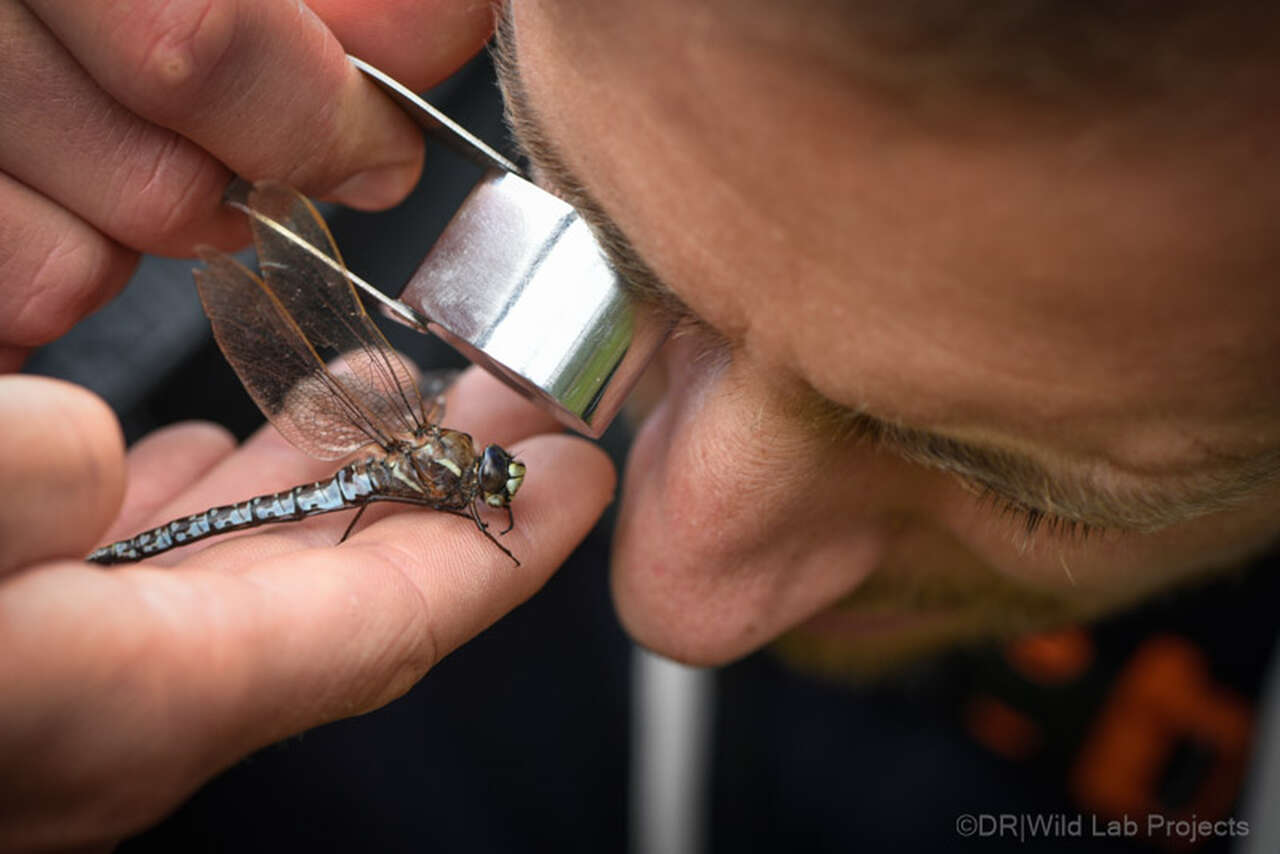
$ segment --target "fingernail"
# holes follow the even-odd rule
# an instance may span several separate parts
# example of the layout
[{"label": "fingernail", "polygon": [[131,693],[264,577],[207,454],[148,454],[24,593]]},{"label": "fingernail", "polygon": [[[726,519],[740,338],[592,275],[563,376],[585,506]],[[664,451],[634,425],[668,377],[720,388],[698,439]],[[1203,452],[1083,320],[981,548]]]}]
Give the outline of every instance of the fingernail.
[{"label": "fingernail", "polygon": [[327,195],[334,200],[353,208],[365,210],[378,210],[387,208],[401,201],[412,189],[418,176],[418,164],[401,164],[393,166],[377,167],[358,173],[342,182]]}]

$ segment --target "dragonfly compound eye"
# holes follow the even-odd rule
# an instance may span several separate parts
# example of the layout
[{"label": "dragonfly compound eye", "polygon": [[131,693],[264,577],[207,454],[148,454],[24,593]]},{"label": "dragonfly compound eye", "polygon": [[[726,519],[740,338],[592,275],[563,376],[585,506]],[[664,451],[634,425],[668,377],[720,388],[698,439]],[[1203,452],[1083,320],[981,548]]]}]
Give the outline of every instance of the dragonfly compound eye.
[{"label": "dragonfly compound eye", "polygon": [[485,503],[495,507],[505,506],[513,495],[517,492],[523,480],[525,469],[524,465],[514,460],[506,451],[495,445],[489,445],[483,451],[479,471],[479,480]]}]

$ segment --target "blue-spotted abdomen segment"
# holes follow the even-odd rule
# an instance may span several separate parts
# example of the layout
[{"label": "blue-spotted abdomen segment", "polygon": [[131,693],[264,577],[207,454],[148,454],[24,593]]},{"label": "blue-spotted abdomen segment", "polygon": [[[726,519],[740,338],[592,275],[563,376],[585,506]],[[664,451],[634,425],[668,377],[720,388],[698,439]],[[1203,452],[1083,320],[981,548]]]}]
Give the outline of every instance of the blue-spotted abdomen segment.
[{"label": "blue-spotted abdomen segment", "polygon": [[256,497],[250,501],[252,514],[256,518],[262,520],[291,520],[297,517],[297,505],[293,495],[293,490],[286,492]]},{"label": "blue-spotted abdomen segment", "polygon": [[212,508],[201,513],[173,521],[125,540],[100,548],[87,557],[88,561],[103,564],[137,561],[212,536],[275,522],[292,521],[315,515],[353,508],[364,504],[377,489],[364,464],[357,463],[339,470],[332,478],[277,493],[263,495],[236,504]]}]

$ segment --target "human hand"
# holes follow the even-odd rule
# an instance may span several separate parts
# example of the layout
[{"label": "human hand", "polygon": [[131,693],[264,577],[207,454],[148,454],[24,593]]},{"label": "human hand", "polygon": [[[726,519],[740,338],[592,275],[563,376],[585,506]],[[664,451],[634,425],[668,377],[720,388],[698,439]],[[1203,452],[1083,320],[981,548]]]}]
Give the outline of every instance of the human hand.
[{"label": "human hand", "polygon": [[171,552],[147,563],[109,569],[91,567],[78,559],[94,545],[206,507],[318,479],[337,466],[305,458],[267,427],[239,448],[218,427],[181,424],[151,435],[123,457],[114,418],[97,398],[64,383],[19,376],[0,378],[0,479],[11,491],[0,509],[0,678],[6,689],[0,716],[0,849],[41,850],[115,840],[156,820],[206,779],[254,749],[306,728],[373,709],[402,694],[438,660],[536,591],[586,533],[612,496],[614,476],[606,456],[586,441],[559,435],[549,418],[477,370],[470,372],[450,391],[448,424],[510,447],[529,468],[515,506],[516,526],[503,540],[522,561],[518,568],[462,518],[397,505],[373,506],[347,541],[335,546],[349,514],[322,516]]},{"label": "human hand", "polygon": [[3,0],[0,4],[0,79],[0,269],[6,282],[0,300],[0,370],[15,368],[30,348],[52,340],[115,293],[129,277],[140,252],[185,256],[199,243],[228,248],[248,242],[243,219],[219,203],[233,172],[249,179],[273,178],[359,208],[381,208],[398,201],[415,183],[423,159],[421,133],[345,59],[346,52],[358,54],[417,88],[445,78],[483,44],[492,24],[488,4],[409,0],[314,0],[309,6],[287,0],[182,2],[86,0]]}]

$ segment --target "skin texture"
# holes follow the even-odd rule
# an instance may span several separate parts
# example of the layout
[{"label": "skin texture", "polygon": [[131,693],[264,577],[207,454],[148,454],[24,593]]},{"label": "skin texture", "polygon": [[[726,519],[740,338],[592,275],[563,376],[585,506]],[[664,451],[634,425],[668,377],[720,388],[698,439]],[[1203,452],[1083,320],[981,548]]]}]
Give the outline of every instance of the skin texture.
[{"label": "skin texture", "polygon": [[[1273,541],[1278,526],[1274,488],[1260,487],[1238,506],[1149,533],[1030,534],[952,477],[848,434],[828,413],[838,403],[904,426],[1032,455],[1047,467],[1159,491],[1189,472],[1264,455],[1277,444],[1274,244],[1268,227],[1279,189],[1259,163],[1275,148],[1269,110],[1253,109],[1276,80],[1264,67],[1238,87],[1201,87],[1150,108],[1047,123],[1005,104],[962,99],[938,122],[813,59],[800,28],[752,27],[717,3],[520,1],[513,48],[535,110],[583,184],[698,319],[668,347],[629,466],[612,575],[618,613],[639,642],[691,663],[726,662],[788,632],[821,633],[864,669],[949,642],[1101,612],[1233,562]],[[182,551],[152,566],[100,571],[76,560],[91,547],[161,520],[331,473],[264,433],[237,450],[215,427],[186,425],[159,433],[122,458],[117,428],[98,400],[48,380],[3,378],[0,432],[25,438],[0,446],[9,499],[0,509],[0,685],[0,781],[0,848],[41,849],[108,841],[153,821],[216,770],[279,736],[389,701],[443,655],[535,590],[590,526],[612,494],[612,471],[598,449],[551,432],[547,419],[475,374],[453,394],[449,423],[510,447],[530,466],[508,542],[525,562],[519,572],[459,518],[380,507],[346,545],[331,547],[346,519],[324,517]],[[483,3],[315,2],[317,16],[286,0],[120,3],[35,1],[0,5],[5,91],[0,94],[0,347],[10,365],[105,300],[127,277],[138,250],[185,253],[193,243],[238,244],[246,233],[217,203],[229,173],[281,179],[362,206],[386,205],[407,191],[421,158],[415,131],[341,62],[341,43],[417,86],[441,78],[480,44],[491,23]]]},{"label": "skin texture", "polygon": [[1194,88],[1138,108],[1048,119],[1027,105],[961,92],[941,115],[896,100],[826,60],[805,34],[760,11],[758,27],[723,4],[530,2],[512,4],[512,50],[532,112],[574,176],[700,322],[668,348],[660,400],[641,428],[627,468],[611,578],[618,613],[635,639],[666,655],[702,665],[730,661],[798,626],[848,647],[847,665],[865,671],[939,644],[1096,614],[1235,562],[1271,542],[1280,526],[1275,485],[1261,486],[1231,511],[1207,513],[1147,532],[1101,531],[1072,536],[1042,524],[1034,533],[951,475],[904,459],[887,447],[843,437],[814,412],[835,404],[934,435],[1022,453],[1063,477],[1089,477],[1119,491],[1171,492],[1182,479],[1213,471],[1230,485],[1240,462],[1264,458],[1280,444],[1280,343],[1270,321],[1280,313],[1272,214],[1280,200],[1280,181],[1258,161],[1280,131],[1257,103],[1277,68],[1252,68],[1229,85]]},{"label": "skin texture", "polygon": [[[337,466],[301,455],[268,426],[238,449],[222,429],[206,424],[181,424],[151,435],[124,456],[113,416],[96,397],[65,383],[18,376],[0,378],[0,427],[6,436],[23,435],[23,424],[46,424],[44,435],[26,434],[21,452],[44,463],[42,476],[8,481],[21,493],[0,512],[0,529],[7,534],[32,524],[25,553],[6,548],[0,567],[0,677],[7,687],[0,724],[0,849],[57,850],[121,837],[156,821],[209,777],[261,746],[307,728],[374,709],[406,692],[435,662],[534,593],[586,534],[613,494],[613,469],[604,454],[584,440],[559,435],[547,417],[488,377],[472,371],[450,392],[448,424],[509,446],[530,469],[515,506],[517,527],[502,539],[523,561],[518,569],[462,518],[394,505],[371,507],[348,542],[334,546],[351,517],[341,513],[179,550],[143,564],[103,570],[78,559],[91,547],[207,507],[329,475]],[[563,480],[537,474],[574,471],[574,489],[563,495]],[[23,473],[17,455],[0,460],[6,477]]]},{"label": "skin texture", "polygon": [[[530,469],[513,509],[518,524],[502,541],[522,558],[518,569],[464,518],[386,504],[369,509],[349,541],[334,547],[351,514],[336,514],[184,549],[144,564],[105,569],[81,561],[91,548],[182,515],[327,476],[341,463],[310,460],[266,428],[239,448],[216,426],[189,423],[162,430],[124,454],[119,427],[106,405],[83,389],[34,376],[0,375],[0,476],[8,491],[0,510],[0,792],[0,850],[99,850],[159,819],[205,780],[256,748],[318,724],[370,710],[402,694],[442,657],[535,592],[589,530],[613,495],[614,473],[606,456],[591,443],[561,435],[554,421],[480,373],[471,373],[450,392],[447,424],[517,453]],[[385,207],[410,190],[421,165],[421,133],[345,62],[342,44],[420,88],[443,78],[480,47],[492,24],[484,3],[318,1],[314,13],[292,0],[181,2],[51,2],[0,2],[0,78],[0,370],[17,365],[26,349],[56,337],[125,282],[140,250],[188,255],[197,242],[229,247],[248,242],[243,219],[219,204],[230,174],[277,178],[360,207]]]},{"label": "skin texture", "polygon": [[200,243],[227,248],[248,242],[243,219],[219,203],[233,172],[249,179],[279,178],[309,193],[370,209],[387,207],[413,187],[422,164],[422,134],[344,59],[348,49],[421,87],[447,76],[481,46],[491,29],[491,12],[485,5],[434,1],[370,3],[328,0],[309,6],[291,1],[187,0],[178,3],[39,0],[0,3],[0,38],[8,47],[0,61],[0,204],[0,273],[7,285],[0,297],[0,368],[15,368],[29,348],[45,343],[114,294],[130,276],[140,251],[189,257]]}]

